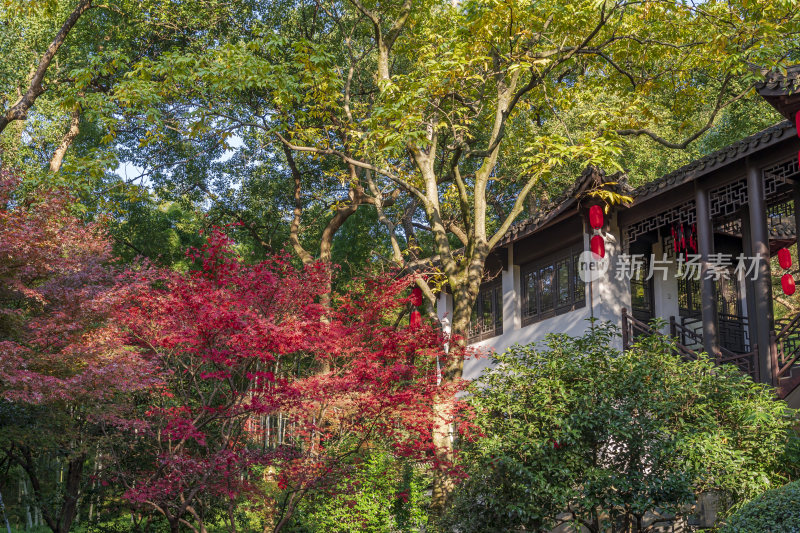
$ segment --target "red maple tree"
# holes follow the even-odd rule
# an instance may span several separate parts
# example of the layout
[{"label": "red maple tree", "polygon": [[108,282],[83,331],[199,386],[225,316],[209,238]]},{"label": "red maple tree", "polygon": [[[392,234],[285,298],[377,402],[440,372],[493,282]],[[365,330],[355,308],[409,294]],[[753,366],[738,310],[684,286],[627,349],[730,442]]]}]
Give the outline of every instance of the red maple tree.
[{"label": "red maple tree", "polygon": [[175,532],[183,524],[200,533],[206,530],[206,515],[211,501],[226,501],[231,531],[235,529],[234,511],[242,495],[259,495],[266,530],[279,531],[286,526],[299,502],[310,492],[332,488],[347,470],[350,458],[376,442],[391,446],[397,454],[427,461],[437,468],[449,468],[453,465],[435,464],[431,437],[435,395],[454,395],[459,384],[439,385],[436,367],[464,354],[442,350],[446,338],[428,323],[415,328],[398,326],[398,313],[408,302],[402,296],[410,280],[383,277],[355,282],[348,294],[336,295],[325,306],[328,272],[319,264],[295,268],[284,258],[273,258],[254,265],[244,263],[235,252],[235,245],[222,231],[213,231],[203,249],[191,253],[200,268],[186,275],[172,272],[150,272],[147,287],[132,283],[129,298],[134,304],[120,307],[116,319],[130,331],[129,343],[157,361],[166,380],[144,413],[148,429],[137,434],[142,457],[151,457],[126,474],[127,498],[138,506],[161,513]]},{"label": "red maple tree", "polygon": [[[116,325],[107,319],[116,299],[115,269],[110,265],[110,245],[99,224],[85,224],[69,211],[73,200],[64,190],[43,189],[21,194],[20,178],[6,169],[0,172],[0,413],[4,420],[0,434],[0,452],[2,458],[20,466],[27,475],[33,491],[33,499],[47,525],[55,532],[68,532],[77,512],[78,499],[90,454],[99,450],[98,437],[106,428],[128,423],[129,394],[152,385],[155,380],[150,362],[127,349]],[[53,462],[65,472],[63,483],[53,486]]]}]

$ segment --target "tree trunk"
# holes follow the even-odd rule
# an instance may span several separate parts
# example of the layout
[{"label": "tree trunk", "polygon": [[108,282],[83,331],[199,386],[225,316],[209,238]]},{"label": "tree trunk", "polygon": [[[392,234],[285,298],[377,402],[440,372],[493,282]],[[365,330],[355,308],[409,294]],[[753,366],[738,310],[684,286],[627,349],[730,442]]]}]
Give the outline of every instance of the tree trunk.
[{"label": "tree trunk", "polygon": [[53,173],[57,173],[61,167],[65,153],[79,133],[80,119],[80,108],[78,105],[71,115],[69,128],[52,157],[50,163],[50,171]]},{"label": "tree trunk", "polygon": [[80,485],[86,456],[83,454],[71,460],[68,464],[67,474],[65,482],[64,493],[64,498],[58,522],[56,533],[68,533],[77,514],[78,506],[77,507],[80,490]]},{"label": "tree trunk", "polygon": [[[437,399],[434,409],[434,422],[433,441],[436,461],[440,468],[436,469],[434,473],[431,507],[434,515],[440,515],[446,506],[455,486],[454,481],[448,470],[441,465],[452,465],[455,458],[452,432],[451,415],[455,398],[445,395]],[[466,346],[472,308],[478,292],[478,287],[471,287],[468,281],[454,288],[454,306],[451,330],[451,334],[457,336],[456,344],[460,347]],[[453,382],[461,379],[463,374],[463,361],[459,358],[448,360],[446,367],[442,369],[442,382]]]},{"label": "tree trunk", "polygon": [[57,52],[74,26],[85,11],[91,7],[91,0],[81,0],[66,20],[40,59],[31,79],[29,87],[10,108],[0,115],[0,134],[10,122],[26,120],[28,111],[38,97],[44,92],[43,83],[46,72]]}]

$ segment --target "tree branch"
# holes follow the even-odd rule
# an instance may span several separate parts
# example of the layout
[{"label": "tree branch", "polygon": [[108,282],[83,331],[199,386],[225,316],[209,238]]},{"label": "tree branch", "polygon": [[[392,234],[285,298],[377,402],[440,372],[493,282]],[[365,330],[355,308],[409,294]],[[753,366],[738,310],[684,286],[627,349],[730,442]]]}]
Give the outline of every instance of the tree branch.
[{"label": "tree branch", "polygon": [[727,86],[732,76],[728,75],[725,80],[719,94],[714,108],[705,125],[681,142],[670,142],[651,130],[646,128],[617,130],[616,133],[624,136],[637,136],[646,135],[663,146],[674,149],[685,149],[690,144],[697,139],[712,127],[716,117],[722,109],[736,102],[748,94],[752,88],[752,85],[726,102],[722,101]]},{"label": "tree branch", "polygon": [[47,70],[57,52],[80,17],[91,5],[91,0],[81,0],[68,17],[42,56],[25,93],[21,95],[17,102],[0,117],[0,134],[11,121],[26,120],[28,111],[35,101],[44,91],[42,84]]},{"label": "tree branch", "polygon": [[304,264],[309,264],[313,262],[313,256],[300,244],[299,235],[300,224],[302,213],[302,201],[301,194],[302,176],[295,162],[292,152],[287,145],[282,143],[282,147],[288,163],[294,182],[294,204],[293,217],[290,226],[290,242],[295,252]]},{"label": "tree branch", "polygon": [[80,119],[81,110],[79,104],[73,111],[71,115],[70,125],[61,142],[51,158],[50,165],[50,170],[53,174],[59,171],[63,161],[66,152],[79,133]]},{"label": "tree branch", "polygon": [[402,188],[413,194],[424,202],[427,201],[426,195],[413,185],[403,180],[398,176],[387,169],[383,169],[369,163],[357,160],[338,150],[332,149],[325,149],[294,144],[285,138],[280,133],[276,132],[275,133],[279,140],[292,150],[300,152],[314,153],[322,155],[332,155],[340,158],[345,162],[354,166],[375,172],[388,178],[396,183]]}]

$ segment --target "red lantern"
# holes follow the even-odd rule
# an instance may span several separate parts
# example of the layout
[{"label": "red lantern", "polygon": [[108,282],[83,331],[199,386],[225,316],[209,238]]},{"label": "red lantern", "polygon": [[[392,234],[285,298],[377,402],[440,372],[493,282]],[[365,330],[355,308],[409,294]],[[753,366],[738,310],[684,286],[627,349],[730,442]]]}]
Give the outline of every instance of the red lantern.
[{"label": "red lantern", "polygon": [[590,244],[591,252],[596,256],[602,259],[605,255],[605,245],[603,237],[600,235],[594,235],[590,240]]},{"label": "red lantern", "polygon": [[590,224],[593,229],[598,229],[602,227],[604,223],[604,216],[602,208],[598,205],[594,205],[590,207],[589,214],[589,218]]},{"label": "red lantern", "polygon": [[409,327],[412,329],[418,328],[422,323],[422,316],[420,312],[416,310],[412,311],[410,316]]},{"label": "red lantern", "polygon": [[795,282],[790,273],[785,273],[781,279],[781,283],[784,294],[791,296],[790,295],[794,294],[796,288],[795,286]]},{"label": "red lantern", "polygon": [[422,290],[418,286],[412,287],[410,302],[411,300],[411,304],[417,307],[421,306],[423,302],[422,296]]},{"label": "red lantern", "polygon": [[792,264],[792,260],[790,251],[785,247],[778,250],[778,257],[781,268],[785,269],[789,269]]},{"label": "red lantern", "polygon": [[796,124],[796,130],[799,137],[800,135],[800,111],[798,111],[795,116]]}]

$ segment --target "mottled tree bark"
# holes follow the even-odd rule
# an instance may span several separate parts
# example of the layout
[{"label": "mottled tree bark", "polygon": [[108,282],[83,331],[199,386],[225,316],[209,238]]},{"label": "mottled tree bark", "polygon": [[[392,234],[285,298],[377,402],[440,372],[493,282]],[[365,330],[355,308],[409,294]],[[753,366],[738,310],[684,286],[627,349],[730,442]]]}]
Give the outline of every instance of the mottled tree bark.
[{"label": "mottled tree bark", "polygon": [[0,134],[11,121],[26,120],[28,111],[38,97],[44,93],[43,83],[46,72],[59,49],[69,33],[86,10],[90,8],[92,0],[81,0],[76,7],[67,18],[55,37],[41,57],[32,77],[28,88],[11,107],[0,116]]},{"label": "mottled tree bark", "polygon": [[80,108],[78,106],[71,114],[69,128],[63,137],[61,142],[55,151],[50,162],[50,171],[53,173],[57,173],[60,169],[65,154],[79,133],[80,119]]}]

